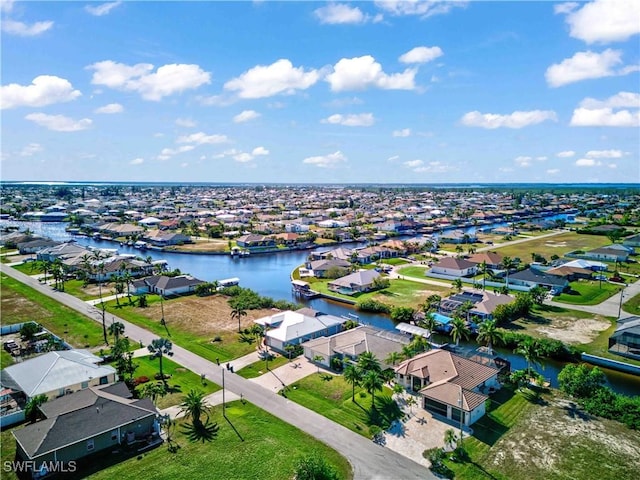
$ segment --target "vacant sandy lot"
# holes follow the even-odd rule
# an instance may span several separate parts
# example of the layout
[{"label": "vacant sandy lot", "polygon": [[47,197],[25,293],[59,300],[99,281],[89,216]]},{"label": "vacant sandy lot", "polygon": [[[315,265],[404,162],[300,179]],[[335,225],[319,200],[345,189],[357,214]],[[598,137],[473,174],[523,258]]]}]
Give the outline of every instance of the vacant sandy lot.
[{"label": "vacant sandy lot", "polygon": [[566,343],[576,343],[585,344],[590,343],[603,331],[608,329],[611,325],[607,320],[589,319],[581,319],[569,317],[556,320],[550,325],[536,328],[536,331],[550,338],[560,340]]},{"label": "vacant sandy lot", "polygon": [[[228,303],[228,297],[220,295],[214,295],[205,297],[191,296],[164,301],[164,317],[168,325],[203,336],[210,336],[228,332],[238,332],[238,323],[236,319],[231,319],[232,310]],[[247,328],[253,325],[253,320],[273,314],[276,310],[268,310],[246,310],[247,315],[241,318],[241,328]],[[162,318],[161,303],[155,303],[141,312],[149,318],[157,319]]]}]

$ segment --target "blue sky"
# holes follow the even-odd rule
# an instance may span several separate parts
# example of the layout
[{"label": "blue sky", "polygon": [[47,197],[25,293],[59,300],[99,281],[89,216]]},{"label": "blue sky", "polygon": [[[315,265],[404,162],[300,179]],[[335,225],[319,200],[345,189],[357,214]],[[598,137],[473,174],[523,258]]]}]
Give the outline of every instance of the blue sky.
[{"label": "blue sky", "polygon": [[2,0],[1,179],[14,180],[361,183],[538,182],[640,182],[640,3],[636,0],[596,0],[592,2],[444,2],[416,1],[342,2],[16,2]]}]

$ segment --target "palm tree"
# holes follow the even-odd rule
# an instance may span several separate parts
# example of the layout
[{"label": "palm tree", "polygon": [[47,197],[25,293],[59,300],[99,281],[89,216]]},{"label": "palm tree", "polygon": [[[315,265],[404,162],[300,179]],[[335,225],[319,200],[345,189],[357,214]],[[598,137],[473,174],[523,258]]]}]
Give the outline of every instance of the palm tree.
[{"label": "palm tree", "polygon": [[410,343],[410,345],[415,353],[419,353],[427,351],[431,348],[431,344],[427,340],[427,339],[421,336],[415,336]]},{"label": "palm tree", "polygon": [[358,358],[358,367],[362,371],[367,373],[370,371],[374,371],[380,373],[382,369],[380,363],[373,353],[368,351],[361,354]]},{"label": "palm tree", "polygon": [[478,327],[478,334],[477,338],[478,342],[486,342],[488,347],[489,353],[492,353],[492,347],[499,344],[502,340],[502,334],[498,330],[496,321],[492,319],[488,319],[480,323]]},{"label": "palm tree", "polygon": [[237,306],[232,309],[231,316],[231,320],[237,319],[238,323],[238,333],[241,333],[241,319],[242,317],[247,315],[247,313],[241,306]]},{"label": "palm tree", "polygon": [[457,314],[467,321],[469,320],[469,312],[474,308],[475,304],[471,301],[467,300],[457,307],[456,312]]},{"label": "palm tree", "polygon": [[379,371],[373,370],[368,370],[362,379],[362,384],[365,389],[371,394],[372,398],[372,408],[375,408],[375,391],[381,391],[384,385],[384,381]]},{"label": "palm tree", "polygon": [[508,285],[509,273],[510,269],[514,267],[516,265],[514,260],[507,256],[505,256],[501,262],[503,267],[506,271],[506,287],[508,290]]},{"label": "palm tree", "polygon": [[424,320],[420,323],[422,327],[427,329],[430,333],[431,336],[435,330],[438,324],[438,323],[434,317],[431,313],[427,313],[426,312]]},{"label": "palm tree", "polygon": [[461,279],[460,278],[456,278],[453,282],[453,285],[456,290],[460,293],[463,287],[463,284]]},{"label": "palm tree", "polygon": [[527,338],[519,343],[517,348],[513,352],[522,355],[525,359],[527,363],[527,372],[530,373],[532,369],[531,366],[540,363],[541,356],[540,351],[540,347],[539,343],[535,340],[531,338]]},{"label": "palm tree", "polygon": [[143,385],[140,392],[141,397],[146,398],[150,398],[154,404],[158,397],[164,397],[167,393],[167,389],[166,385],[162,382],[148,382]]},{"label": "palm tree", "polygon": [[402,355],[399,352],[395,351],[391,351],[385,359],[385,363],[395,366],[402,359]]},{"label": "palm tree", "polygon": [[128,301],[131,306],[132,300],[131,302],[130,284],[133,279],[133,278],[129,270],[125,270],[122,277],[122,280],[126,287]]},{"label": "palm tree", "polygon": [[33,423],[37,420],[40,415],[39,407],[47,401],[48,399],[47,395],[43,394],[39,394],[29,399],[26,404],[24,409],[26,419]]},{"label": "palm tree", "polygon": [[162,338],[153,339],[151,344],[147,346],[148,350],[152,353],[151,358],[159,358],[159,373],[162,381],[166,388],[166,380],[163,371],[163,357],[166,355],[173,356],[172,347],[172,343],[169,339]]},{"label": "palm tree", "polygon": [[321,363],[324,359],[325,358],[321,355],[316,355],[313,357],[313,361],[317,363],[317,373],[320,373],[320,361]]},{"label": "palm tree", "polygon": [[410,344],[406,344],[408,345],[403,345],[401,352],[402,356],[404,359],[408,359],[412,358],[415,354],[415,352],[412,345]]},{"label": "palm tree", "polygon": [[455,342],[456,348],[459,344],[459,341],[461,338],[468,339],[470,334],[470,331],[463,319],[455,315],[451,321],[452,328],[450,333],[452,337]]},{"label": "palm tree", "polygon": [[113,336],[114,336],[116,344],[118,342],[120,335],[124,334],[125,329],[125,325],[120,322],[115,322],[110,325],[108,329],[108,333]]},{"label": "palm tree", "polygon": [[444,439],[444,443],[451,448],[457,441],[457,437],[455,431],[452,429],[447,429],[445,432]]},{"label": "palm tree", "polygon": [[410,414],[412,414],[412,409],[417,403],[415,396],[411,395],[409,395],[406,400],[406,404],[408,405],[410,410]]},{"label": "palm tree", "polygon": [[486,290],[486,276],[488,269],[486,262],[486,261],[482,260],[484,261],[480,264],[479,269],[480,273],[482,273],[483,277],[483,290]]},{"label": "palm tree", "polygon": [[352,384],[352,401],[355,401],[355,386],[360,384],[362,377],[360,369],[356,368],[358,367],[352,363],[345,364],[343,371],[343,375],[346,382]]},{"label": "palm tree", "polygon": [[44,274],[43,279],[43,281],[46,285],[47,279],[47,273],[50,272],[51,266],[51,262],[48,260],[43,260],[39,262],[39,265],[42,269]]},{"label": "palm tree", "polygon": [[204,415],[206,419],[204,423],[207,423],[209,419],[209,409],[206,405],[204,399],[204,392],[194,390],[190,390],[188,394],[184,397],[184,401],[180,404],[180,413],[184,413],[186,416],[191,418],[193,425],[197,428],[201,427],[203,424],[201,417]]}]

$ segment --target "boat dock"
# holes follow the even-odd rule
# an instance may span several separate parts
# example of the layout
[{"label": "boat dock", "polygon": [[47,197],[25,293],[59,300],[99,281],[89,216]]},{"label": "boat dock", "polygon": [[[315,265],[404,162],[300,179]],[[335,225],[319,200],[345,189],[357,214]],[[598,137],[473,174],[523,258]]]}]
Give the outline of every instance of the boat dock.
[{"label": "boat dock", "polygon": [[301,280],[292,280],[292,290],[294,294],[301,296],[308,299],[315,298],[320,296],[320,292],[315,291],[311,289],[309,283]]}]

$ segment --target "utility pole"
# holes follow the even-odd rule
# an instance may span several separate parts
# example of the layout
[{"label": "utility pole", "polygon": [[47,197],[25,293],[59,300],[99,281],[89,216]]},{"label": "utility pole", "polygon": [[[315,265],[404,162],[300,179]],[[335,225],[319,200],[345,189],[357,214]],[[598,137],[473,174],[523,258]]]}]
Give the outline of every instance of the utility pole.
[{"label": "utility pole", "polygon": [[227,418],[226,417],[225,406],[226,408],[225,401],[225,380],[224,369],[222,369],[222,399],[223,413],[223,417]]},{"label": "utility pole", "polygon": [[625,286],[623,286],[620,291],[620,300],[619,304],[618,317],[616,318],[620,319],[621,315],[621,311],[623,300],[624,292],[624,288],[626,287],[626,283]]}]

